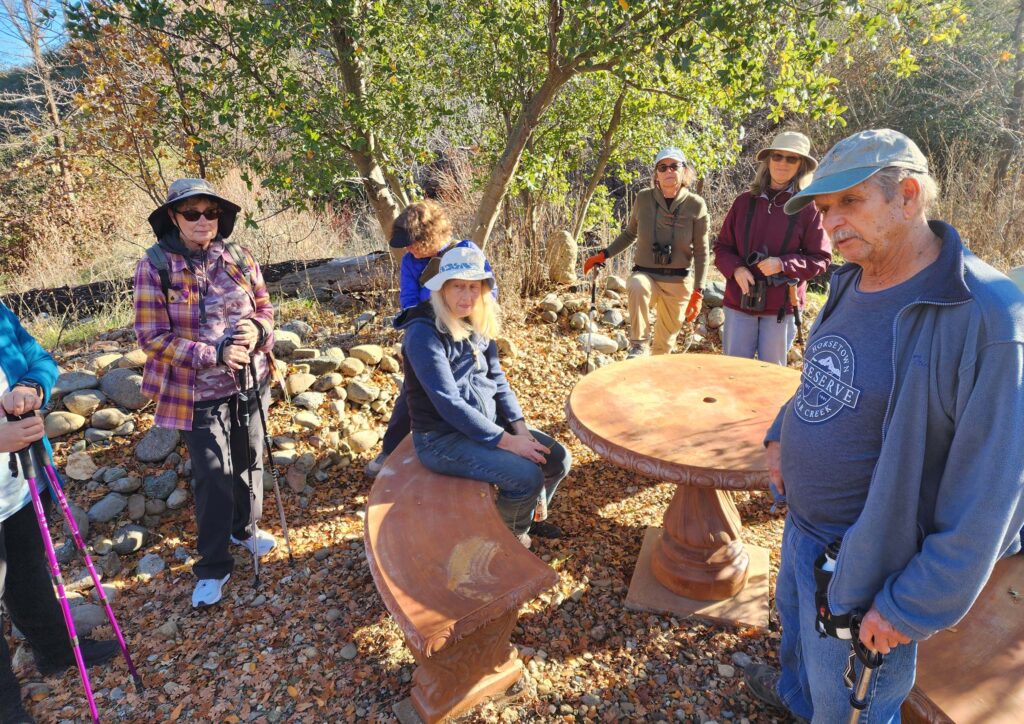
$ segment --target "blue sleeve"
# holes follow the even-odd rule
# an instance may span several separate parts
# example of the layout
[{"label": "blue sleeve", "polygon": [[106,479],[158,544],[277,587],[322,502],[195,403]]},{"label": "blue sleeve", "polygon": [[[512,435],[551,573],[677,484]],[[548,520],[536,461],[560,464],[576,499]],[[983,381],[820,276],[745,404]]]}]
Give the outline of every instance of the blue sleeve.
[{"label": "blue sleeve", "polygon": [[509,385],[505,374],[501,366],[495,341],[491,340],[485,352],[488,365],[488,377],[496,383],[495,402],[500,418],[510,423],[524,418],[523,412],[514,393]]},{"label": "blue sleeve", "polygon": [[[483,254],[482,250],[471,240],[461,240],[454,246],[470,248],[480,252]],[[490,292],[496,301],[498,297],[498,290],[496,280],[495,278]],[[485,270],[489,272],[493,275],[493,270],[488,260],[485,255]]]},{"label": "blue sleeve", "polygon": [[495,448],[505,431],[463,400],[451,370],[451,366],[436,330],[431,325],[414,324],[407,329],[402,349],[421,386],[440,417],[457,430],[476,442]]},{"label": "blue sleeve", "polygon": [[873,601],[881,614],[896,628],[916,641],[955,624],[968,612],[987,581],[998,558],[1015,548],[1024,518],[1024,447],[1020,442],[1019,425],[1024,416],[1024,345],[1013,341],[990,344],[980,354],[972,374],[974,385],[965,403],[956,411],[955,428],[938,491],[934,516],[936,529],[925,537],[919,551],[901,571],[891,575]]},{"label": "blue sleeve", "polygon": [[786,402],[782,405],[773,422],[770,426],[766,434],[763,442],[766,447],[769,442],[781,442],[781,431],[784,417],[787,409],[792,400],[792,398]]},{"label": "blue sleeve", "polygon": [[400,307],[404,309],[415,306],[422,301],[419,280],[420,273],[416,268],[416,257],[408,251],[402,258],[400,269]]},{"label": "blue sleeve", "polygon": [[44,397],[44,406],[49,400],[50,392],[58,375],[58,368],[52,357],[23,327],[17,317],[5,305],[0,305],[0,309],[9,322],[15,334],[15,340],[25,361],[26,369],[19,379],[9,380],[9,384],[13,386],[18,381],[29,380],[39,383],[43,389]]}]

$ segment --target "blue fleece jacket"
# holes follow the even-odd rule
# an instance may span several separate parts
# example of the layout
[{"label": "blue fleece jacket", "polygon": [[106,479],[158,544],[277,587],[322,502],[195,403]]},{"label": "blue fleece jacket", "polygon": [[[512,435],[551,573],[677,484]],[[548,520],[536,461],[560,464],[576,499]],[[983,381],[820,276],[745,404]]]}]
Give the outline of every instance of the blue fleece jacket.
[{"label": "blue fleece jacket", "polygon": [[[0,364],[7,379],[9,387],[13,387],[17,382],[26,381],[37,382],[42,387],[44,394],[44,405],[49,399],[49,395],[58,375],[58,368],[52,357],[23,327],[15,314],[0,302]],[[52,458],[52,449],[48,440],[44,437],[44,442],[48,455]],[[8,465],[7,455],[0,455],[0,464]],[[6,393],[9,389],[3,389],[0,394]]]},{"label": "blue fleece jacket", "polygon": [[[410,308],[429,299],[430,291],[420,283],[421,276],[431,260],[432,257],[418,258],[409,251],[402,258],[400,269],[400,305],[402,309]],[[465,247],[480,251],[479,247],[473,242],[469,240],[461,240],[454,244],[447,246],[433,259],[454,247]],[[492,271],[489,263],[485,258],[485,268],[488,272]],[[492,293],[497,299],[497,288],[496,283],[492,288]]]},{"label": "blue fleece jacket", "polygon": [[450,335],[438,331],[429,301],[403,311],[395,321],[395,327],[404,330],[403,352],[405,367],[404,391],[408,402],[413,431],[450,433],[456,431],[481,444],[495,448],[505,430],[501,425],[523,419],[523,413],[500,365],[495,341],[474,336],[456,343]]},{"label": "blue fleece jacket", "polygon": [[[1024,296],[1011,281],[965,249],[955,228],[933,220],[929,225],[942,241],[935,286],[899,311],[895,318],[891,361],[894,379],[882,428],[883,442],[862,513],[844,536],[828,595],[830,609],[837,614],[874,605],[893,626],[916,641],[955,624],[969,611],[999,558],[1020,551],[1019,533],[1024,522],[1024,451],[1018,430],[1024,415]],[[860,277],[860,267],[848,263],[833,275],[829,297],[815,326],[832,312]],[[784,407],[765,439],[779,441]]]}]

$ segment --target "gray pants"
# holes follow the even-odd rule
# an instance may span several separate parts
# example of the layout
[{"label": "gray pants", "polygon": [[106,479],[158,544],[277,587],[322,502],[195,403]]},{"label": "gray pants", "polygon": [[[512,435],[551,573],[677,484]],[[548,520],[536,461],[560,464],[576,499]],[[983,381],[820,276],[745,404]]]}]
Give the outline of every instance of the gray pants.
[{"label": "gray pants", "polygon": [[193,429],[182,433],[191,456],[198,536],[197,545],[200,559],[192,568],[198,579],[221,578],[233,571],[234,560],[229,550],[229,537],[233,535],[240,540],[250,537],[253,532],[250,526],[250,494],[247,464],[251,459],[254,522],[261,518],[263,490],[263,437],[257,404],[267,410],[270,396],[269,385],[263,384],[258,399],[254,394],[249,402],[250,421],[247,439],[237,420],[235,397],[197,403],[193,414]]}]

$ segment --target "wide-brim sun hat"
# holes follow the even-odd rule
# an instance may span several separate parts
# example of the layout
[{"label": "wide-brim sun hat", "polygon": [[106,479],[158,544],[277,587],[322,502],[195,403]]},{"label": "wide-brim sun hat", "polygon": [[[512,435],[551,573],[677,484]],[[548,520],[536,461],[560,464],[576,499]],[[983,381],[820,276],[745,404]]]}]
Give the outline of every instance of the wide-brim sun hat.
[{"label": "wide-brim sun hat", "polygon": [[810,153],[810,140],[806,135],[795,131],[785,131],[776,135],[770,145],[760,150],[756,157],[757,161],[762,161],[773,151],[786,151],[796,154],[809,161],[809,170],[814,171],[818,166],[818,162]]},{"label": "wide-brim sun hat", "polygon": [[922,173],[929,173],[928,160],[913,141],[902,133],[889,129],[871,129],[854,134],[834,145],[823,158],[811,184],[790,198],[784,206],[785,212],[790,215],[798,213],[818,195],[834,193],[848,189],[861,183],[885,168],[898,167]]},{"label": "wide-brim sun hat", "polygon": [[682,150],[674,146],[668,146],[659,151],[654,161],[654,166],[657,166],[662,160],[669,159],[678,161],[685,166],[690,167],[690,164]]},{"label": "wide-brim sun hat", "polygon": [[183,178],[175,181],[170,186],[164,203],[151,213],[148,218],[151,227],[158,238],[169,232],[174,226],[167,212],[168,208],[186,199],[198,196],[203,196],[217,201],[223,211],[218,219],[218,232],[221,237],[226,238],[232,233],[238,213],[241,211],[241,207],[217,193],[213,186],[206,179]]},{"label": "wide-brim sun hat", "polygon": [[493,274],[485,268],[486,261],[484,256],[479,250],[467,247],[454,247],[442,256],[437,274],[426,281],[424,286],[431,291],[439,291],[446,282],[453,279],[472,281],[487,281],[489,285],[493,283]]}]

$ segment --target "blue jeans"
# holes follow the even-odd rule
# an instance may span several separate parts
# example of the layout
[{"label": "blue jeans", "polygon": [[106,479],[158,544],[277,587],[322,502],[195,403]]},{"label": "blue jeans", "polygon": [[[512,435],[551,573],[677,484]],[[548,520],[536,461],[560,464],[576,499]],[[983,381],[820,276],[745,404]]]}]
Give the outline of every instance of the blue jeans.
[{"label": "blue jeans", "polygon": [[778,322],[776,315],[760,316],[743,312],[726,307],[724,328],[722,337],[723,353],[727,355],[748,358],[756,357],[762,361],[786,366],[788,352],[795,340],[796,332],[794,316],[790,314],[785,315],[782,322]]},{"label": "blue jeans", "polygon": [[[782,671],[776,691],[793,713],[817,723],[829,724],[848,720],[850,690],[842,678],[851,649],[850,642],[830,637],[820,637],[815,628],[815,585],[813,573],[814,560],[824,551],[824,545],[797,528],[790,517],[786,519],[781,552],[781,563],[776,586],[776,605],[783,630],[779,656]],[[916,671],[917,643],[913,642],[893,648],[873,674],[867,697],[868,705],[859,720],[865,724],[883,724],[900,721],[899,707],[913,687]],[[855,676],[859,675],[861,668],[858,661]]]},{"label": "blue jeans", "polygon": [[399,394],[395,402],[382,443],[382,453],[386,456],[390,455],[410,432],[411,426],[410,415],[404,385],[400,387]]},{"label": "blue jeans", "polygon": [[549,505],[561,480],[565,478],[571,467],[571,455],[566,448],[549,436],[531,428],[530,433],[542,444],[550,448],[545,465],[539,465],[508,451],[483,445],[470,439],[461,433],[413,432],[413,442],[421,464],[436,473],[468,478],[497,485],[498,491],[497,508],[501,517],[514,534],[519,535],[529,530],[540,495],[545,495],[545,500]]}]

